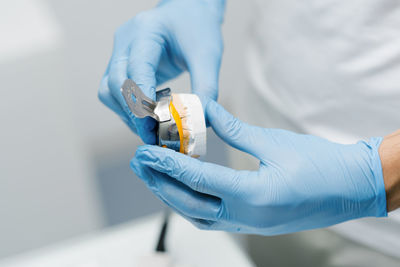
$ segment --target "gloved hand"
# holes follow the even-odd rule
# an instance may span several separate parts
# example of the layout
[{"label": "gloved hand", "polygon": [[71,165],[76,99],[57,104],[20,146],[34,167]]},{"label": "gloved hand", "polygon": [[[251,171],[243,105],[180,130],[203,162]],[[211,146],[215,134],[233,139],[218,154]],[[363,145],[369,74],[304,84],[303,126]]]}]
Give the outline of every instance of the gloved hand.
[{"label": "gloved hand", "polygon": [[141,119],[135,118],[128,108],[120,91],[122,85],[125,79],[129,78],[135,81],[148,97],[155,99],[155,90],[156,86],[177,76],[187,69],[190,73],[191,79],[192,92],[197,94],[216,99],[218,94],[218,77],[223,47],[222,43],[221,26],[225,4],[224,0],[166,0],[160,2],[158,6],[148,11],[142,12],[119,28],[115,33],[113,53],[101,83],[99,91],[99,97],[102,102],[114,111],[129,125],[131,129],[139,135],[145,143],[155,144],[155,121],[149,118]]},{"label": "gloved hand", "polygon": [[324,227],[352,219],[369,216],[387,216],[384,182],[378,148],[382,138],[373,138],[369,141],[348,145],[337,144],[318,137],[298,134],[284,130],[262,128],[248,125],[236,119],[215,102],[211,101],[207,104],[206,111],[209,122],[219,137],[232,146],[256,157],[260,160],[259,171],[239,171],[195,159],[165,148],[147,145],[139,147],[131,163],[133,170],[161,200],[185,217],[199,228],[271,235],[287,233],[309,229]]}]

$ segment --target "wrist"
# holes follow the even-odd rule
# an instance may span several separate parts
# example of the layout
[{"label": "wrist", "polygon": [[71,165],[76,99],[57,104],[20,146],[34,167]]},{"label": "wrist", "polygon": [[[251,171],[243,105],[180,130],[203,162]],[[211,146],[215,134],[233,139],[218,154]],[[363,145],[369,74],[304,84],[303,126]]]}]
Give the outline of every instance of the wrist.
[{"label": "wrist", "polygon": [[392,211],[400,207],[400,130],[384,138],[379,148],[379,153],[381,161],[386,194],[387,208],[388,212]]}]

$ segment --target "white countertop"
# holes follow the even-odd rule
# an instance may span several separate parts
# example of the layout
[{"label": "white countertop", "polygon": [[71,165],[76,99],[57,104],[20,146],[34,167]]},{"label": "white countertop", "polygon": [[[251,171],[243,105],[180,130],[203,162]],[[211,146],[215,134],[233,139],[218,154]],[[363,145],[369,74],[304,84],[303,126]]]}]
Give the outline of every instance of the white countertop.
[{"label": "white countertop", "polygon": [[[67,241],[48,247],[0,260],[0,267],[20,267],[24,266],[35,267],[64,267],[95,267],[116,266],[121,267],[144,266],[144,262],[152,257],[162,223],[163,214],[156,214],[151,216],[139,219],[127,224],[107,229],[98,233],[72,240]],[[203,266],[211,267],[216,266],[243,267],[254,266],[247,255],[236,243],[229,234],[223,232],[201,231],[179,216],[173,215],[170,219],[166,240],[166,246],[169,254],[168,261],[172,261],[174,266],[198,267]],[[162,264],[158,263],[150,266],[159,266]]]}]

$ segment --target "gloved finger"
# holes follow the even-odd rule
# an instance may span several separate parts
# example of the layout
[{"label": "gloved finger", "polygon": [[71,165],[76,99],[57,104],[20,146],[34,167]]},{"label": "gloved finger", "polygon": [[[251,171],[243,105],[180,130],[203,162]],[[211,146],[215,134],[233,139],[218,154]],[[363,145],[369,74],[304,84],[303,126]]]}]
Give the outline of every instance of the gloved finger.
[{"label": "gloved finger", "polygon": [[149,132],[154,131],[155,126],[155,122],[150,118],[139,119],[134,117],[134,114],[130,110],[126,103],[120,90],[120,88],[127,77],[126,73],[127,63],[127,57],[123,56],[116,60],[112,59],[110,63],[110,67],[108,79],[108,87],[114,100],[118,103],[123,111],[127,116],[120,116],[124,121],[132,130],[135,129],[134,132],[138,134],[145,143],[151,144],[155,144],[155,133],[149,135]]},{"label": "gloved finger", "polygon": [[123,83],[127,78],[126,71],[128,59],[127,55],[123,55],[118,57],[113,56],[110,61],[110,65],[107,84],[111,94],[120,106],[123,111],[127,114],[129,118],[133,118],[133,114],[130,111],[124,99],[120,89]]},{"label": "gloved finger", "polygon": [[[132,79],[142,90],[146,96],[154,100],[156,96],[156,73],[162,52],[163,46],[163,42],[161,37],[148,36],[148,33],[142,33],[138,32],[138,36],[132,40],[127,68],[127,72],[128,78]],[[150,144],[156,144],[156,132],[155,134],[156,121],[149,117],[147,117],[142,119],[136,118],[134,120],[138,130],[138,133],[145,143]]]},{"label": "gloved finger", "polygon": [[198,55],[194,58],[190,58],[188,64],[188,69],[191,78],[191,82],[192,92],[200,96],[204,96],[212,99],[217,101],[218,95],[218,91],[219,73],[221,62],[221,57],[218,53],[214,54],[207,54],[201,55],[201,50]]},{"label": "gloved finger", "polygon": [[195,218],[187,216],[174,208],[174,207],[169,206],[164,200],[162,200],[165,204],[171,208],[174,212],[181,216],[188,221],[193,225],[199,229],[204,230],[212,230],[214,229],[214,225],[219,225],[221,224],[215,221],[196,218]]},{"label": "gloved finger", "polygon": [[162,200],[165,204],[169,206],[174,212],[181,216],[188,221],[193,225],[199,229],[204,230],[213,230],[214,227],[213,226],[217,224],[219,225],[219,223],[215,221],[202,219],[198,218],[194,218],[187,216],[174,208],[175,207],[170,207],[166,202]]},{"label": "gloved finger", "polygon": [[133,132],[137,134],[137,130],[135,126],[122,108],[120,104],[113,96],[110,91],[108,84],[111,61],[110,61],[107,66],[106,70],[101,81],[101,83],[98,92],[98,97],[102,103],[119,115],[119,116]]},{"label": "gloved finger", "polygon": [[158,69],[156,73],[156,77],[157,85],[158,86],[170,80],[175,78],[181,74],[186,68],[186,66],[183,62],[179,62],[171,60],[171,53],[178,53],[175,51],[176,52],[168,51],[164,51],[161,56],[159,63]]},{"label": "gloved finger", "polygon": [[[134,171],[146,184],[149,188],[157,197],[178,214],[187,220],[200,230],[222,230],[227,228],[223,226],[223,222],[218,221],[221,215],[221,200],[217,198],[196,192],[192,190],[183,184],[167,176],[166,174],[158,172],[146,166],[141,165],[135,158],[131,162],[131,166]],[[192,196],[197,194],[200,196],[199,200],[195,203],[185,196],[186,195],[185,191],[190,193]],[[160,187],[154,184],[161,180],[163,184],[163,189],[159,189]],[[187,204],[183,207],[182,209],[182,204]],[[210,199],[206,199],[206,197],[210,197]]]},{"label": "gloved finger", "polygon": [[228,144],[242,151],[249,153],[258,158],[260,158],[265,152],[265,146],[259,145],[266,142],[266,138],[265,129],[258,127],[249,125],[236,118],[228,112],[220,105],[211,99],[207,104],[205,110],[207,120],[217,135]]},{"label": "gloved finger", "polygon": [[196,191],[206,194],[212,195],[221,198],[228,195],[236,194],[239,189],[237,184],[240,184],[240,175],[245,175],[244,171],[238,171],[211,163],[203,162],[172,150],[155,146],[150,146],[142,146],[137,149],[135,157],[141,164],[148,166],[158,171],[166,174],[191,188]]},{"label": "gloved finger", "polygon": [[111,93],[111,94],[120,105],[123,111],[127,114],[129,118],[133,118],[133,115],[130,111],[124,99],[120,90],[121,86],[127,78],[127,68],[129,56],[129,46],[132,38],[130,34],[126,33],[130,31],[128,29],[132,27],[130,20],[118,28],[114,35],[114,41],[112,55],[109,62],[106,72],[104,76],[108,76],[108,87]]},{"label": "gloved finger", "polygon": [[104,104],[120,116],[122,116],[126,117],[126,113],[124,111],[121,107],[120,103],[114,98],[109,88],[109,83],[108,85],[109,79],[109,75],[111,63],[111,59],[108,64],[105,72],[102,78],[98,92],[98,97],[103,104]]},{"label": "gloved finger", "polygon": [[[109,64],[108,79],[108,86],[110,90],[111,94],[114,98],[120,105],[122,110],[127,114],[132,126],[134,124],[138,134],[145,143],[150,144],[155,144],[156,140],[155,131],[156,123],[153,119],[149,118],[143,118],[143,119],[134,117],[127,105],[120,90],[123,83],[128,77],[128,69],[130,53],[131,49],[130,44],[132,40],[125,36],[121,36],[121,34],[117,34],[114,43],[113,55],[111,59]],[[127,24],[122,26],[127,28]],[[123,28],[119,29],[123,32]]]},{"label": "gloved finger", "polygon": [[176,180],[169,177],[164,173],[159,172],[141,163],[136,157],[131,160],[131,167],[134,171],[158,197],[165,201],[167,204],[186,216],[207,220],[217,220],[221,205],[221,200],[215,197],[197,192]]},{"label": "gloved finger", "polygon": [[203,219],[199,218],[195,218],[187,216],[174,208],[175,207],[170,207],[172,210],[181,216],[188,221],[193,225],[199,229],[204,230],[217,230],[222,231],[220,230],[231,232],[238,232],[238,227],[235,225],[226,225],[230,223],[223,221],[216,221]]},{"label": "gloved finger", "polygon": [[154,100],[156,95],[156,74],[159,63],[164,46],[164,42],[162,37],[146,37],[147,33],[143,36],[139,36],[133,39],[131,44],[130,51],[128,66],[127,70],[128,78],[134,80],[137,85],[141,88],[145,95]]},{"label": "gloved finger", "polygon": [[126,114],[121,107],[118,101],[115,100],[110,91],[108,85],[108,75],[105,75],[102,79],[99,89],[98,94],[98,96],[101,102],[112,110],[120,116],[122,116],[126,117],[127,115]]},{"label": "gloved finger", "polygon": [[181,214],[179,214],[187,220],[193,225],[197,228],[203,230],[214,230],[214,225],[218,223],[217,222],[201,219],[196,218],[192,218],[185,216]]},{"label": "gloved finger", "polygon": [[[138,134],[145,143],[150,144],[155,144],[156,140],[155,133],[154,131],[156,122],[150,118],[142,118],[144,119],[135,118],[133,113],[130,110],[126,103],[120,90],[120,88],[125,80],[127,79],[126,71],[127,65],[127,58],[124,56],[117,60],[112,60],[110,63],[110,69],[108,79],[108,87],[115,102],[119,104],[120,108],[127,116],[120,116],[123,120],[134,132]],[[116,108],[115,105],[113,105],[113,108]]]}]

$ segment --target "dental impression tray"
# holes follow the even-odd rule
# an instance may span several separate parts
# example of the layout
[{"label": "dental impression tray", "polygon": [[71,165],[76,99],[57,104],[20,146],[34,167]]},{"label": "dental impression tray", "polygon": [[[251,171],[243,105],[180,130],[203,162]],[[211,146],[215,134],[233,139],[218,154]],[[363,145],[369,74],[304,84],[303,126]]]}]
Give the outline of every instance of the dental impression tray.
[{"label": "dental impression tray", "polygon": [[157,135],[157,145],[175,150],[193,157],[197,157],[206,154],[206,128],[203,109],[199,97],[193,94],[172,94],[169,88],[163,89],[156,92],[156,102],[145,95],[132,79],[126,79],[121,89],[122,94],[131,112],[138,118],[150,117],[154,119],[158,122]]}]

